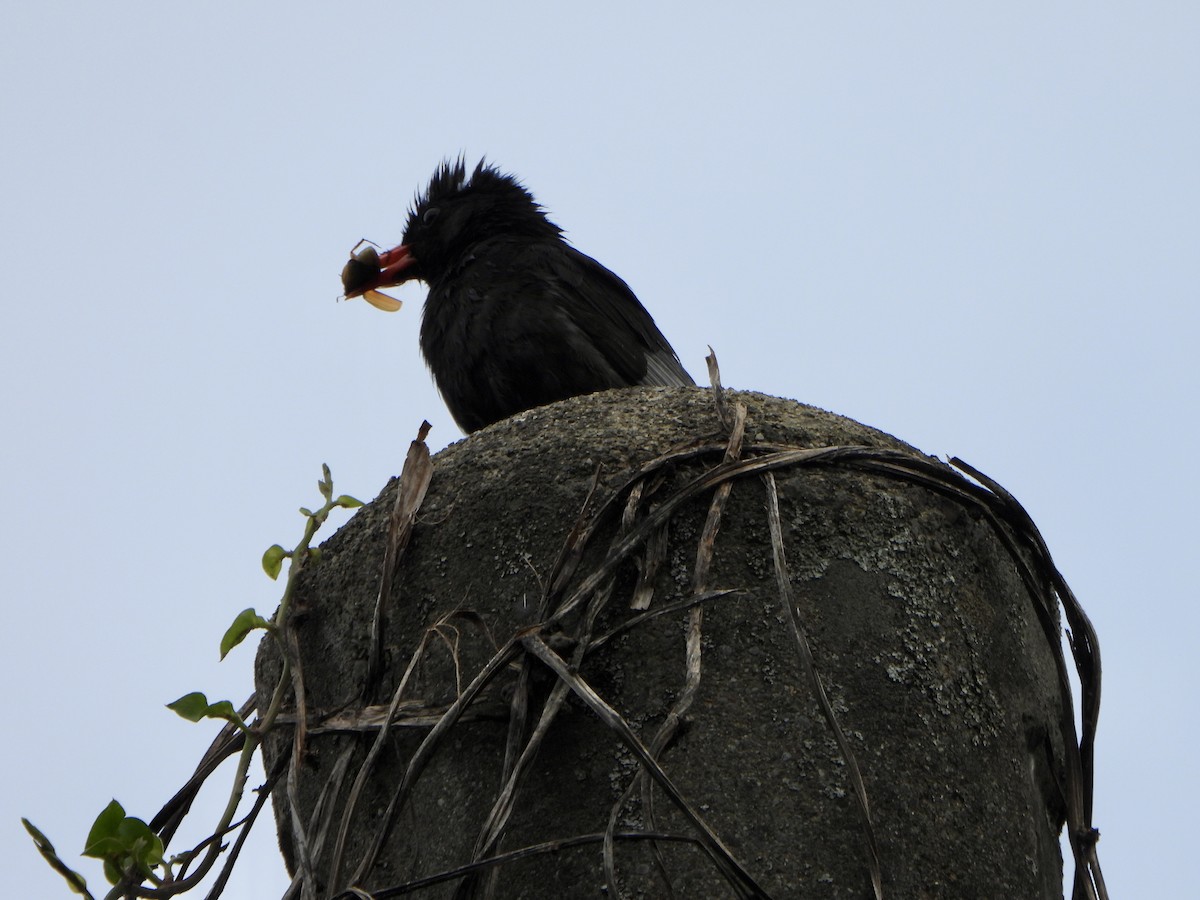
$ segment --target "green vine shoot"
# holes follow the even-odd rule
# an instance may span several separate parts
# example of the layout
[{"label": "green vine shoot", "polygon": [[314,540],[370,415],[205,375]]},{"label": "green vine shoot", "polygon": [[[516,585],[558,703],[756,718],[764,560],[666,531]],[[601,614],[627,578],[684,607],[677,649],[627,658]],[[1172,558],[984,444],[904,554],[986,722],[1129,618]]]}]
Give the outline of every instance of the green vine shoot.
[{"label": "green vine shoot", "polygon": [[[109,887],[104,899],[133,898],[164,900],[184,893],[200,885],[229,846],[225,840],[236,833],[235,850],[220,877],[222,885],[241,843],[266,795],[262,795],[249,815],[234,821],[243,800],[249,768],[256,750],[279,716],[292,680],[292,655],[285,636],[298,576],[305,566],[319,560],[319,550],[310,543],[335,509],[354,509],[364,504],[348,494],[334,496],[330,468],[324,464],[317,487],[324,502],[316,509],[300,508],[305,524],[302,538],[290,551],[275,543],[263,553],[261,564],[268,577],[278,580],[285,561],[290,561],[280,603],[274,615],[268,620],[249,607],[238,614],[225,632],[219,645],[221,660],[253,632],[263,630],[279,644],[284,667],[264,712],[250,724],[244,719],[254,704],[246,703],[240,711],[229,699],[210,702],[203,692],[190,692],[166,706],[190,722],[214,718],[228,723],[213,747],[223,746],[226,751],[216,762],[236,751],[238,760],[227,803],[210,836],[193,848],[166,857],[164,832],[168,840],[179,820],[167,815],[165,825],[158,823],[171,804],[151,823],[128,814],[115,798],[96,816],[81,855],[101,861]],[[62,876],[73,893],[96,900],[84,877],[66,864],[48,838],[27,819],[21,819],[36,848],[52,868]],[[213,755],[211,748],[197,773],[198,777]]]}]

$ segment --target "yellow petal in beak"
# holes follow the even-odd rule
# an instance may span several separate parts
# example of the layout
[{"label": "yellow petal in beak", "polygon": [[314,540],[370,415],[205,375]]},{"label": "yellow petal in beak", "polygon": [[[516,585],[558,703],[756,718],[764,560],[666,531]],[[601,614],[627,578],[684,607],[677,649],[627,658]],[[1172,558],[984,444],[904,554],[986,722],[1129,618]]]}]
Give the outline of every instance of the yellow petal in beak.
[{"label": "yellow petal in beak", "polygon": [[367,290],[362,295],[365,300],[373,306],[378,309],[389,312],[394,312],[400,310],[403,302],[381,292],[374,290]]}]

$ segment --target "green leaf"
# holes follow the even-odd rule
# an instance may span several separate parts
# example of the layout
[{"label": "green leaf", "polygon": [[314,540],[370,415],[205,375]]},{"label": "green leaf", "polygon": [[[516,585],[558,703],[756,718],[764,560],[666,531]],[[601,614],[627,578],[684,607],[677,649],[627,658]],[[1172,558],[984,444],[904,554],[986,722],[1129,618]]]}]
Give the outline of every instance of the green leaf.
[{"label": "green leaf", "polygon": [[91,900],[92,896],[87,890],[86,881],[83,876],[69,868],[58,856],[53,846],[43,833],[32,824],[28,819],[22,818],[21,822],[33,839],[36,847],[48,864],[66,880],[73,893],[80,894]]},{"label": "green leaf", "polygon": [[152,869],[162,863],[164,847],[161,840],[142,819],[126,816],[120,804],[114,799],[97,818],[89,834],[83,855],[103,860],[105,874],[110,883],[116,884],[132,865],[141,875],[149,875]]},{"label": "green leaf", "polygon": [[237,727],[246,734],[250,731],[244,720],[238,713],[230,701],[221,701],[210,706],[210,717],[224,719]]},{"label": "green leaf", "polygon": [[318,548],[310,548],[308,552],[309,558],[312,563],[316,563],[320,561],[321,555],[321,550]]},{"label": "green leaf", "polygon": [[253,608],[247,608],[237,616],[224,635],[220,644],[220,658],[224,659],[231,649],[241,643],[250,632],[256,629],[270,629],[270,623],[257,614]]},{"label": "green leaf", "polygon": [[209,704],[204,693],[200,692],[192,692],[167,705],[167,707],[189,721],[198,722],[208,715]]},{"label": "green leaf", "polygon": [[302,515],[308,518],[312,518],[314,514],[311,510],[305,507],[300,507],[299,511]]},{"label": "green leaf", "polygon": [[33,839],[39,850],[45,849],[52,853],[55,852],[53,845],[46,836],[27,819],[22,816],[21,821],[27,832]]},{"label": "green leaf", "polygon": [[144,872],[152,867],[161,864],[163,860],[163,844],[159,837],[143,820],[132,817],[125,817],[118,827],[118,836],[122,841],[127,852]]},{"label": "green leaf", "polygon": [[225,700],[209,703],[205,695],[201,692],[193,692],[168,705],[168,707],[184,718],[194,722],[207,718],[214,718],[226,720],[246,731],[246,725],[229,700]]},{"label": "green leaf", "polygon": [[339,496],[335,502],[337,506],[347,509],[351,509],[363,506],[363,502],[349,495],[344,494]]},{"label": "green leaf", "polygon": [[227,700],[223,700],[210,705],[207,713],[209,717],[223,719],[239,725],[244,725],[243,721],[233,706],[231,702]]},{"label": "green leaf", "polygon": [[288,552],[278,544],[274,544],[264,552],[262,559],[262,566],[267,575],[273,580],[277,579],[282,567],[283,560],[288,557]]},{"label": "green leaf", "polygon": [[85,843],[83,855],[95,858],[105,858],[111,850],[111,843],[117,840],[117,833],[119,825],[125,817],[125,811],[119,802],[113,799],[97,817],[92,825]]},{"label": "green leaf", "polygon": [[112,860],[106,859],[104,863],[104,872],[107,879],[111,884],[115,884],[123,877],[123,869]]}]

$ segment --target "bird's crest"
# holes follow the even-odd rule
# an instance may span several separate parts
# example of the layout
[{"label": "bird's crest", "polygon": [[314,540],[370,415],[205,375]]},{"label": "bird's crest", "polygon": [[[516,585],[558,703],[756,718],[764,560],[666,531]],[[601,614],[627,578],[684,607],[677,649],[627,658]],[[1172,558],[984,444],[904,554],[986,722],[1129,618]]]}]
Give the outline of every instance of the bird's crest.
[{"label": "bird's crest", "polygon": [[557,236],[562,230],[546,218],[544,209],[516,177],[503,172],[483,158],[469,174],[464,158],[460,155],[457,159],[442,161],[424,191],[417,194],[409,211],[408,223],[410,227],[418,223],[426,210],[443,205],[450,201],[474,199],[499,211],[505,220],[524,219],[529,224],[533,218],[540,219],[539,231],[548,230]]}]

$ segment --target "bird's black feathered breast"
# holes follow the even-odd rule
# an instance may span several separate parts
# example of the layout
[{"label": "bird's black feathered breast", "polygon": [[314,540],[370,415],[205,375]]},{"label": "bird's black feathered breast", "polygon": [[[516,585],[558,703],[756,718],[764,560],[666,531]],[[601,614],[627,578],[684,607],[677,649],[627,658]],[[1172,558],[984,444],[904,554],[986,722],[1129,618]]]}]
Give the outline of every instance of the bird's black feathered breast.
[{"label": "bird's black feathered breast", "polygon": [[572,247],[522,183],[482,161],[469,176],[461,159],[443,164],[411,208],[403,243],[414,261],[403,277],[422,279],[431,286],[422,317],[420,346],[452,415],[465,431],[473,431],[524,410],[579,394],[632,385],[680,386],[694,384],[655,322],[623,280],[600,264]]}]

